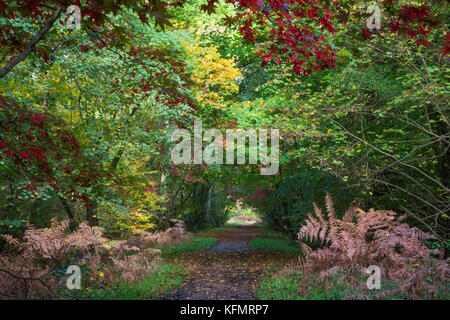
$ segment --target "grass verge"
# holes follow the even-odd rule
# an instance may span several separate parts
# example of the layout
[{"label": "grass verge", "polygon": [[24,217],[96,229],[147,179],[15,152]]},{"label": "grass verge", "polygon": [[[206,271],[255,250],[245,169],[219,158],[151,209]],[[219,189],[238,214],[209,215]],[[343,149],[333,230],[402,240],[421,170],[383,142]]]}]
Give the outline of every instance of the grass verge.
[{"label": "grass verge", "polygon": [[67,292],[64,298],[66,299],[85,300],[137,300],[154,299],[168,293],[174,289],[180,287],[183,282],[185,274],[183,268],[180,266],[164,263],[155,270],[151,276],[145,278],[138,283],[130,283],[123,281],[101,288],[90,287],[79,290],[72,290]]},{"label": "grass verge", "polygon": [[249,246],[258,249],[281,252],[289,254],[300,254],[301,250],[297,244],[293,241],[288,239],[278,239],[259,237],[249,242]]},{"label": "grass verge", "polygon": [[[400,300],[409,299],[407,293],[400,290],[392,290],[401,288],[399,284],[391,281],[382,281],[380,289],[374,290],[368,290],[365,286],[368,275],[363,275],[355,276],[352,283],[345,280],[340,273],[334,275],[330,275],[325,282],[320,281],[316,278],[309,279],[307,283],[303,283],[302,274],[299,272],[292,272],[278,277],[266,277],[261,282],[257,294],[258,298],[262,300],[341,300],[345,299],[380,300]],[[440,290],[433,296],[424,296],[420,299],[431,300],[448,300],[449,296],[448,290]],[[299,294],[298,285],[301,284],[304,290]]]},{"label": "grass verge", "polygon": [[158,247],[162,252],[163,257],[186,253],[199,250],[205,249],[210,247],[216,243],[216,238],[211,237],[207,237],[199,238],[195,237],[190,240],[184,242],[181,244],[172,246]]},{"label": "grass verge", "polygon": [[289,276],[278,278],[266,278],[261,281],[260,286],[257,292],[258,298],[262,300],[301,300],[301,297],[297,293],[297,287],[298,275],[294,274],[287,275]]}]

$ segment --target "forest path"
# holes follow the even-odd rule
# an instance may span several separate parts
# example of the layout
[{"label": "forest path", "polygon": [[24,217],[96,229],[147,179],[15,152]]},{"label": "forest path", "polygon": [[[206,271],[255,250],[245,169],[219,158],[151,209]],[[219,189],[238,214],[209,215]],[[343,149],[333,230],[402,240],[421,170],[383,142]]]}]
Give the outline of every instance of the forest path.
[{"label": "forest path", "polygon": [[178,257],[176,262],[186,266],[187,276],[181,288],[174,292],[168,294],[160,298],[171,300],[199,300],[246,299],[250,300],[257,299],[256,293],[261,278],[270,272],[296,260],[296,256],[283,253],[254,249],[248,246],[248,242],[259,236],[261,232],[256,226],[244,225],[231,229],[203,235],[209,237],[216,237],[218,243],[208,249],[194,252]]}]

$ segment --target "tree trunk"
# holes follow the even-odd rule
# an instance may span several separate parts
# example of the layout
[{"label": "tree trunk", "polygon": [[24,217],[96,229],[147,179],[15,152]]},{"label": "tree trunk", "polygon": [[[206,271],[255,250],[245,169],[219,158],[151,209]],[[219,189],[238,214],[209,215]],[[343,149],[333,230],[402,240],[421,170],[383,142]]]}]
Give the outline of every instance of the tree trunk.
[{"label": "tree trunk", "polygon": [[69,227],[71,231],[75,231],[76,229],[76,222],[74,216],[74,215],[70,206],[66,199],[61,196],[58,195],[59,198],[61,203],[63,206],[69,218],[70,222]]},{"label": "tree trunk", "polygon": [[27,58],[29,55],[35,48],[38,42],[44,38],[46,33],[48,32],[60,15],[63,9],[60,5],[51,17],[25,47],[23,51],[19,54],[8,61],[4,67],[0,69],[0,78],[4,77],[8,73],[18,64]]},{"label": "tree trunk", "polygon": [[98,226],[99,224],[98,218],[97,215],[97,201],[94,200],[90,200],[85,203],[86,207],[86,218],[90,226]]}]

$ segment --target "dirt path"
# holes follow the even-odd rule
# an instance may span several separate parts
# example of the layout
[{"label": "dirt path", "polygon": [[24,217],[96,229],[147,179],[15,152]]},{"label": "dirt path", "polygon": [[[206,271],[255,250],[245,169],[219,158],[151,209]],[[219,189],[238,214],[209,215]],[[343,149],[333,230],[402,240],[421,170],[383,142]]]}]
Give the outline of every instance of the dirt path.
[{"label": "dirt path", "polygon": [[178,261],[186,265],[188,275],[181,289],[162,297],[162,299],[176,300],[225,299],[256,299],[256,291],[258,287],[260,278],[270,270],[277,269],[297,258],[294,256],[281,253],[254,249],[248,246],[247,242],[257,237],[260,233],[255,226],[240,226],[233,229],[206,235],[216,237],[219,243],[208,249],[191,253],[179,258]]}]

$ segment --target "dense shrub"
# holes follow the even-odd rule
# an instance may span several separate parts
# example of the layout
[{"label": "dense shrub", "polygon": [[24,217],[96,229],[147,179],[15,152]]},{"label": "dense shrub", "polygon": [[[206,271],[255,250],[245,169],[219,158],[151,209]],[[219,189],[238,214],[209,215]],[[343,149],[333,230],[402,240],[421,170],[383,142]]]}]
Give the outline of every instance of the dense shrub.
[{"label": "dense shrub", "polygon": [[292,175],[287,177],[283,177],[275,186],[265,190],[257,189],[254,195],[250,197],[250,201],[260,212],[262,219],[271,229],[280,231],[295,238],[299,227],[305,220],[308,214],[313,208],[313,202],[321,203],[325,192],[329,192],[339,199],[338,208],[344,209],[351,201],[354,197],[341,181],[334,177],[326,174],[318,170],[310,170],[306,171],[299,171]]},{"label": "dense shrub", "polygon": [[214,193],[211,198],[209,215],[207,217],[207,223],[208,227],[221,227],[230,219],[231,215],[231,205],[230,200],[225,197],[221,194]]},{"label": "dense shrub", "polygon": [[197,231],[202,228],[217,227],[223,226],[228,221],[231,216],[232,202],[227,196],[227,194],[214,185],[209,188],[203,184],[198,184],[192,197],[185,206],[185,210],[181,217],[186,224],[188,230]]}]

